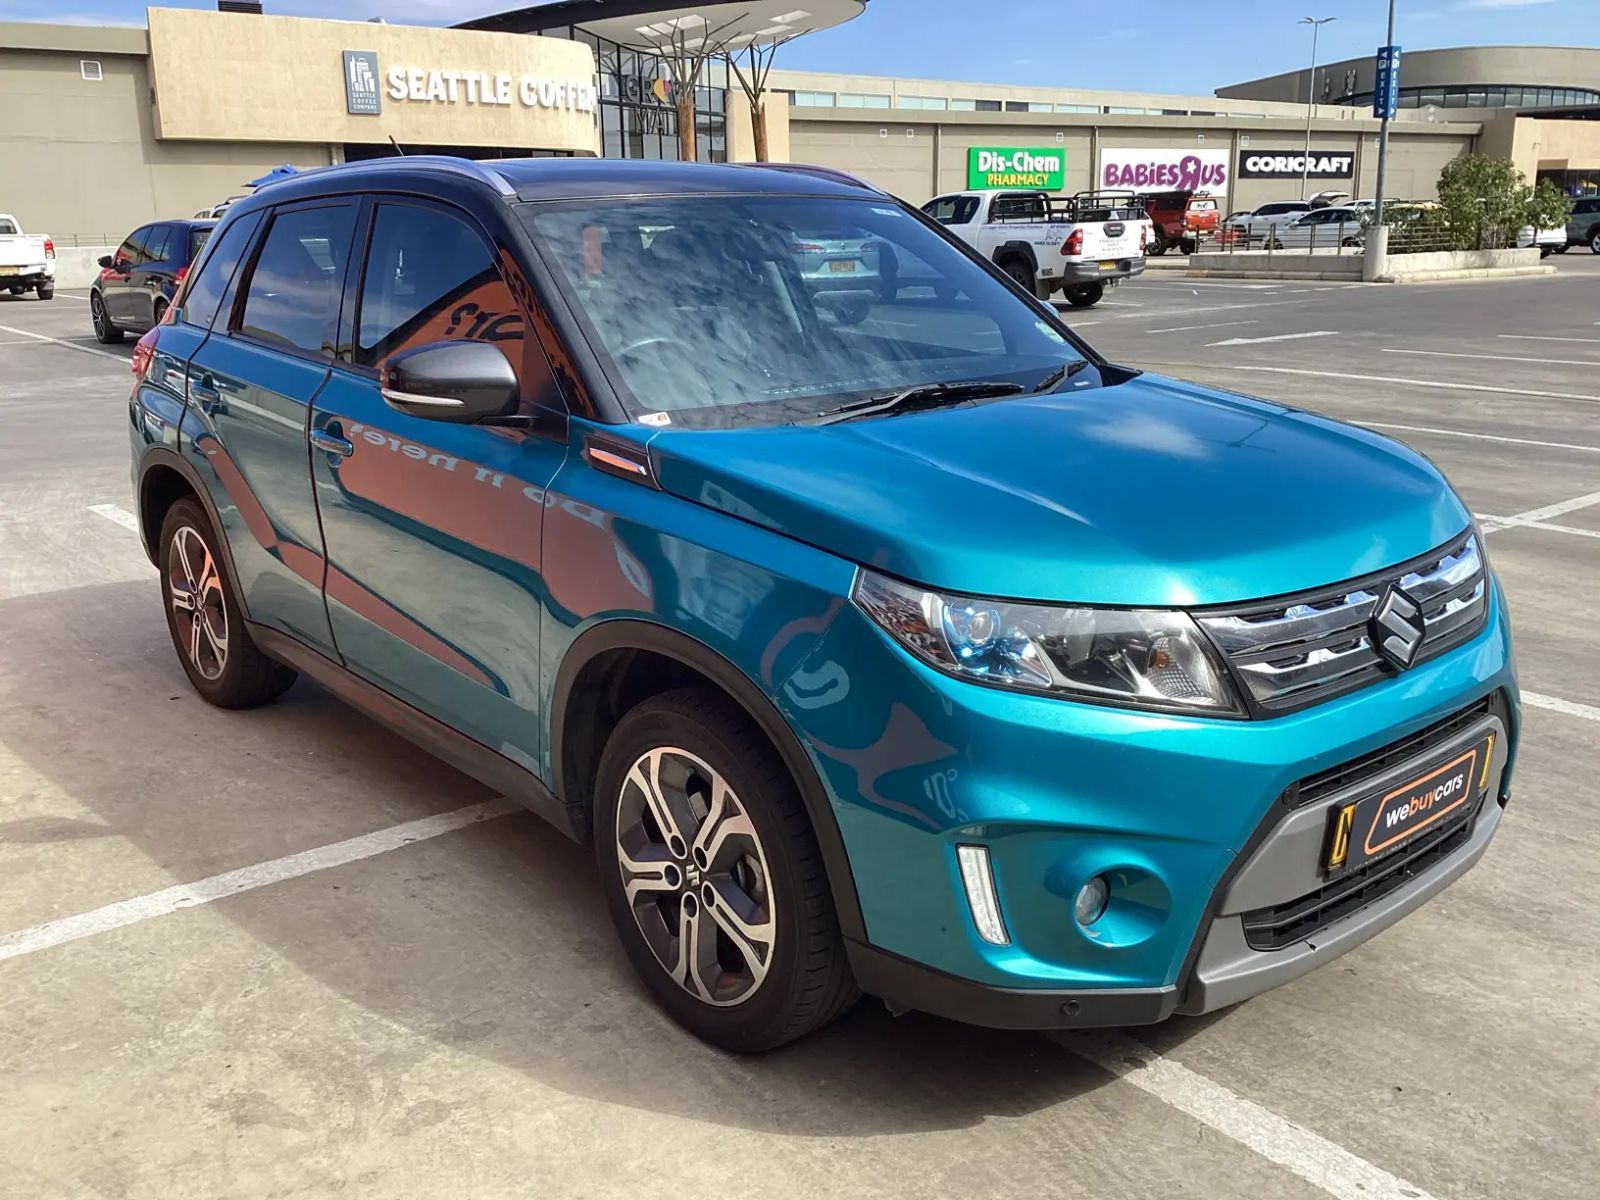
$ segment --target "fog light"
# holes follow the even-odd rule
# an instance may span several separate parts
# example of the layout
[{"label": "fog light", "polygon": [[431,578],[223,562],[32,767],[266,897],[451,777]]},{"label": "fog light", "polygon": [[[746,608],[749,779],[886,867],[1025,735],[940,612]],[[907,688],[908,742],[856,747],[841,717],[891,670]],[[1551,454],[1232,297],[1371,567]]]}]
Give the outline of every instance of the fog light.
[{"label": "fog light", "polygon": [[957,845],[957,855],[966,895],[976,928],[983,939],[991,944],[1005,945],[1010,942],[999,910],[998,901],[994,886],[989,853],[986,847],[978,845]]},{"label": "fog light", "polygon": [[1092,924],[1104,914],[1109,898],[1109,886],[1105,876],[1096,876],[1082,886],[1077,894],[1074,903],[1074,916],[1079,924],[1086,927]]}]

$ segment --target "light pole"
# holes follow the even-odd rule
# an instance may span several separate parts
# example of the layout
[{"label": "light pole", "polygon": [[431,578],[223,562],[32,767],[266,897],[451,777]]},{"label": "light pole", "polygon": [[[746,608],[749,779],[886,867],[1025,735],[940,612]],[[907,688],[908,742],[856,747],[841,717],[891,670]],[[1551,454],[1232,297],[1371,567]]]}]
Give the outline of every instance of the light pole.
[{"label": "light pole", "polygon": [[[1382,278],[1387,273],[1388,230],[1384,220],[1389,124],[1387,97],[1383,97],[1379,137],[1379,148],[1375,194],[1374,224],[1367,237],[1363,252],[1363,278],[1369,282]],[[1389,0],[1385,47],[1394,46],[1395,5],[1394,0]],[[1375,78],[1374,83],[1374,97],[1378,98]],[[1398,70],[1398,64],[1391,64],[1391,70]]]},{"label": "light pole", "polygon": [[1307,115],[1302,177],[1302,200],[1306,199],[1308,184],[1310,149],[1315,101],[1315,74],[1317,58],[1317,43],[1319,30],[1321,25],[1334,21],[1336,17],[1316,18],[1305,16],[1297,23],[1310,25],[1313,30],[1312,52],[1310,72],[1308,80]]}]

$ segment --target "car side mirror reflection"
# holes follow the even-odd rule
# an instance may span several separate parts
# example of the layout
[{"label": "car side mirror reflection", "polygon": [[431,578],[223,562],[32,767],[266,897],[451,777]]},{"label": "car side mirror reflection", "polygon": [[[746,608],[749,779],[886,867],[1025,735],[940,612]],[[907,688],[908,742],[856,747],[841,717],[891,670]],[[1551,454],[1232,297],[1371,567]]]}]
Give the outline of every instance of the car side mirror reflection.
[{"label": "car side mirror reflection", "polygon": [[400,352],[389,359],[382,372],[380,385],[382,397],[391,407],[414,417],[466,424],[514,415],[520,403],[520,388],[515,371],[503,352],[493,344],[477,341],[451,340],[431,343]]}]

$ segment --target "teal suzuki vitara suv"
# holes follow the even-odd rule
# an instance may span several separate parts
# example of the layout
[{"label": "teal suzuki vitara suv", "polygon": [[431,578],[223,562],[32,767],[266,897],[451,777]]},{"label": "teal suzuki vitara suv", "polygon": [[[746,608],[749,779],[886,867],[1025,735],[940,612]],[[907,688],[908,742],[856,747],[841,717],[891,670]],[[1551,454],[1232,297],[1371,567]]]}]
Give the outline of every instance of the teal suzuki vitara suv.
[{"label": "teal suzuki vitara suv", "polygon": [[1506,804],[1519,721],[1506,608],[1468,510],[1430,462],[1390,439],[1308,413],[1108,363],[1006,274],[890,195],[825,170],[582,160],[467,162],[409,157],[309,172],[231,206],[164,322],[138,346],[129,416],[139,515],[181,665],[203,698],[236,709],[273,700],[301,673],[592,846],[618,933],[644,983],[675,1018],[708,1040],[743,1051],[770,1048],[820,1026],[866,992],[890,1004],[1004,1028],[1130,1025],[1227,1006],[1324,964],[1424,904],[1482,856]]}]

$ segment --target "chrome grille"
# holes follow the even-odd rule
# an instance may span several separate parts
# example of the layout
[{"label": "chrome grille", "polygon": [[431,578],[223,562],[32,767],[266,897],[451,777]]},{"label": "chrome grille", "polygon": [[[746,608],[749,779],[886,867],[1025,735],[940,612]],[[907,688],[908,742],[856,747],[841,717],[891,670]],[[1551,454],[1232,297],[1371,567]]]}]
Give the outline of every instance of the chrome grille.
[{"label": "chrome grille", "polygon": [[1421,607],[1426,629],[1418,661],[1457,644],[1478,631],[1486,611],[1486,573],[1476,534],[1469,533],[1446,547],[1405,565],[1325,589],[1223,612],[1197,613],[1197,621],[1224,655],[1255,705],[1276,711],[1299,707],[1382,678],[1389,670],[1371,644],[1367,625],[1387,586],[1399,587]]}]

